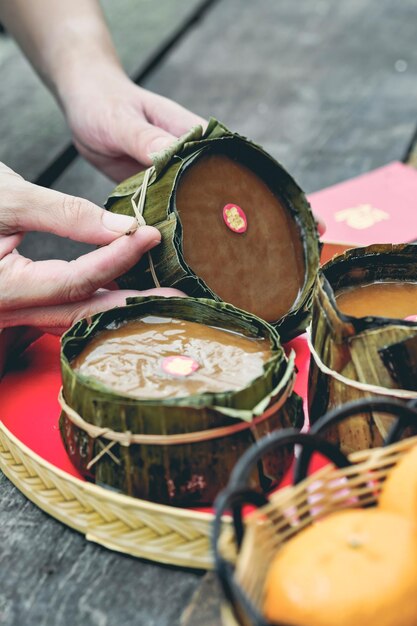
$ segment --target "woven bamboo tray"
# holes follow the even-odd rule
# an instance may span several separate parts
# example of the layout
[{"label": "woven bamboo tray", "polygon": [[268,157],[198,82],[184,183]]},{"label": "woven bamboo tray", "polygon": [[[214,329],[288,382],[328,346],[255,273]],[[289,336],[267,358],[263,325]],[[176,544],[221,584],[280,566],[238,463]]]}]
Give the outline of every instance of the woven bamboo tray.
[{"label": "woven bamboo tray", "polygon": [[[83,534],[86,538],[110,549],[158,562],[180,566],[207,569],[212,568],[213,564],[210,547],[210,537],[213,514],[161,505],[125,496],[87,482],[65,471],[51,462],[52,458],[58,459],[60,453],[46,456],[45,449],[53,449],[59,436],[56,421],[59,414],[59,406],[56,400],[61,379],[59,369],[59,339],[45,336],[28,350],[26,358],[19,369],[18,379],[12,377],[12,383],[7,381],[10,373],[6,374],[0,388],[3,395],[2,412],[0,419],[0,469],[23,494],[48,514]],[[34,423],[38,423],[43,446],[27,435],[27,431]],[[6,353],[4,341],[4,333],[0,333],[0,357]],[[19,397],[18,407],[12,411],[10,399],[13,395]],[[60,459],[61,468],[68,467]],[[30,416],[30,422],[26,415],[21,416],[22,411]],[[53,431],[55,436],[48,435]]]},{"label": "woven bamboo tray", "polygon": [[[388,443],[394,438],[398,438],[409,425],[417,423],[417,406],[396,401],[389,402],[372,399],[346,404],[342,409],[346,417],[365,409],[365,404],[380,404],[379,408],[391,413],[399,419],[394,424],[384,447],[355,452],[347,457],[335,446],[321,439],[319,435],[298,433],[291,428],[259,441],[240,460],[232,474],[229,485],[218,497],[216,503],[217,515],[214,527],[213,545],[216,559],[216,568],[227,600],[222,607],[223,626],[271,626],[262,614],[265,580],[271,559],[284,543],[313,522],[337,510],[370,506],[378,501],[382,485],[392,469],[407,451],[417,445],[417,436],[404,439],[396,443]],[[299,465],[304,465],[304,472],[294,472],[300,482],[273,493],[268,500],[247,487],[251,468],[266,453],[283,445],[302,445],[302,450],[310,455],[316,450],[332,461],[307,478],[302,476],[307,470],[308,463],[301,462],[302,452],[299,457]],[[221,529],[221,519],[224,512],[229,509],[233,512],[234,525]],[[258,507],[242,520],[242,510],[248,504]],[[338,420],[337,410],[332,415]]]},{"label": "woven bamboo tray", "polygon": [[0,469],[25,496],[50,515],[85,535],[87,540],[93,541],[113,550],[163,563],[195,568],[210,569],[212,565],[210,542],[212,514],[160,505],[124,496],[78,479],[57,468],[37,455],[12,434],[4,425],[0,422]]},{"label": "woven bamboo tray", "polygon": [[[98,543],[110,549],[162,563],[210,570],[213,566],[211,546],[211,532],[214,516],[212,512],[204,512],[161,505],[125,496],[82,480],[65,471],[69,463],[56,466],[55,461],[45,451],[56,444],[49,436],[52,428],[57,434],[56,423],[60,408],[56,400],[61,382],[58,364],[59,354],[59,339],[44,336],[26,352],[26,364],[19,369],[19,380],[15,378],[4,387],[0,386],[3,397],[0,419],[0,469],[22,493],[47,513],[85,535],[87,539]],[[299,373],[297,382],[299,394],[306,395],[309,355],[306,341],[300,338],[291,343],[296,352]],[[37,422],[40,427],[41,446],[30,438],[21,436],[27,429],[27,416],[20,420],[22,405],[30,414],[30,425]],[[27,399],[11,412],[9,399],[12,395]],[[2,334],[0,331],[0,358],[2,353]],[[226,526],[230,524],[230,517],[223,520]],[[7,383],[9,372],[0,385]]]}]

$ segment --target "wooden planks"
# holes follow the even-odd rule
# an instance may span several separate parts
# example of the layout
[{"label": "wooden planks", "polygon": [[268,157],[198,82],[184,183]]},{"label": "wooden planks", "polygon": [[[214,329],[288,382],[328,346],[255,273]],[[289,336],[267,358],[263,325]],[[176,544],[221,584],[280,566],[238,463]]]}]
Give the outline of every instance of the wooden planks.
[{"label": "wooden planks", "polygon": [[308,1],[260,0],[255,4],[241,0],[228,0],[217,5],[204,22],[204,29],[196,29],[147,82],[148,87],[176,99],[205,116],[214,115],[231,127],[259,142],[288,168],[306,191],[310,192],[403,157],[417,121],[417,50],[414,43],[416,36],[417,5],[409,0],[402,0],[394,5],[389,1],[356,0],[336,3],[331,0]]},{"label": "wooden planks", "polygon": [[[30,180],[34,180],[48,164],[54,160],[70,142],[70,136],[63,117],[53,98],[37,77],[10,38],[4,37],[0,40],[0,79],[2,86],[0,126],[1,147],[0,152],[0,160],[4,162]],[[147,66],[150,60],[193,12],[203,4],[202,0],[159,0],[156,7],[152,0],[102,0],[102,4],[121,59],[128,73],[137,74]]]},{"label": "wooden planks", "polygon": [[106,550],[86,541],[84,537],[52,519],[34,506],[12,487],[4,476],[0,474],[1,512],[0,536],[1,546],[0,625],[5,626],[25,626],[32,624],[39,626],[74,626],[80,624],[84,626],[172,626],[179,623],[181,610],[189,601],[200,580],[199,574],[148,563]]},{"label": "wooden planks", "polygon": [[181,617],[181,626],[194,626],[198,624],[202,626],[220,626],[221,622],[220,605],[222,598],[222,591],[215,572],[208,572],[204,576],[189,603],[185,608]]}]

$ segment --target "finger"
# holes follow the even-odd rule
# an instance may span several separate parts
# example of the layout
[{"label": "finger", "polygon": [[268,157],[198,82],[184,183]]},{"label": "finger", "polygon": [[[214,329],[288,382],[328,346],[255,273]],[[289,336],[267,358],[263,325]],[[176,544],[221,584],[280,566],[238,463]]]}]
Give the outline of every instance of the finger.
[{"label": "finger", "polygon": [[133,123],[129,120],[124,121],[125,129],[119,128],[119,131],[124,139],[124,146],[128,155],[144,166],[149,167],[152,163],[151,154],[165,149],[171,145],[177,138],[177,137],[159,127],[152,125],[142,118],[138,117]]},{"label": "finger", "polygon": [[81,302],[54,306],[40,307],[31,307],[13,312],[13,316],[5,313],[0,313],[0,326],[20,324],[30,325],[54,334],[61,334],[78,320],[126,304],[126,299],[132,297],[155,295],[169,297],[185,297],[183,293],[179,290],[167,288],[162,288],[143,291],[123,290],[109,292],[104,290],[98,291],[89,298]]},{"label": "finger", "polygon": [[14,234],[16,235],[4,236],[0,235],[0,259],[9,254],[13,252],[21,243],[23,238],[23,234]]},{"label": "finger", "polygon": [[146,166],[152,165],[151,155],[167,148],[180,136],[194,126],[202,125],[204,129],[207,124],[206,120],[190,112],[180,105],[168,99],[141,89],[140,98],[140,105],[144,114],[144,118],[139,115],[132,121],[131,117],[127,116],[120,121],[118,131],[120,137],[128,155]]},{"label": "finger", "polygon": [[57,191],[34,185],[25,181],[19,180],[14,186],[9,186],[8,193],[2,197],[0,227],[0,235],[8,235],[33,230],[50,232],[79,241],[103,245],[109,243],[137,226],[132,217],[111,213],[82,198],[71,196]]},{"label": "finger", "polygon": [[68,262],[57,260],[51,260],[34,262],[17,254],[10,254],[0,261],[0,311],[12,310],[31,306],[50,305],[83,300],[90,296],[99,288],[123,274],[140,260],[142,255],[160,242],[160,233],[152,227],[144,226],[131,235],[119,238],[108,245],[80,257],[74,261]]},{"label": "finger", "polygon": [[188,131],[193,127],[199,125],[205,130],[207,126],[207,120],[190,111],[179,104],[169,99],[147,91],[144,95],[144,110],[148,120],[153,124],[167,131],[174,136],[179,137]]},{"label": "finger", "polygon": [[120,288],[116,281],[110,281],[110,282],[104,285],[103,284],[103,289],[105,289],[109,291],[113,291],[121,289]]},{"label": "finger", "polygon": [[103,155],[89,148],[78,141],[74,140],[74,142],[80,154],[108,177],[118,183],[136,174],[145,168],[145,164],[140,163],[135,159],[128,156],[109,156]]}]

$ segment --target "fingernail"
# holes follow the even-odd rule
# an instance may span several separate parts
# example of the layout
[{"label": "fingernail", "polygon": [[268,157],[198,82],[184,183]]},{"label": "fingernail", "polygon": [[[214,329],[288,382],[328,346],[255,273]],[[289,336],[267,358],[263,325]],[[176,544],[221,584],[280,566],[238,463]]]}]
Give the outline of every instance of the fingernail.
[{"label": "fingernail", "polygon": [[130,234],[137,229],[138,225],[136,218],[132,218],[131,216],[127,216],[113,213],[106,211],[103,215],[102,220],[103,226],[109,230],[121,234]]},{"label": "fingernail", "polygon": [[136,218],[129,229],[129,230],[124,233],[127,236],[131,235],[135,233],[139,227],[139,224]]},{"label": "fingernail", "polygon": [[157,153],[166,149],[171,146],[175,139],[176,138],[162,137],[157,137],[150,143],[148,153],[150,155]]}]

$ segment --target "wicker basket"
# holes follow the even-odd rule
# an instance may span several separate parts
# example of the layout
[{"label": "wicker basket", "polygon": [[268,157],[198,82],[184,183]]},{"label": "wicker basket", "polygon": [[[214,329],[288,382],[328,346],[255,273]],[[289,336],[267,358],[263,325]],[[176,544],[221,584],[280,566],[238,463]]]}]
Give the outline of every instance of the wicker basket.
[{"label": "wicker basket", "polygon": [[[417,444],[417,437],[407,438],[392,444],[410,425],[417,423],[417,403],[406,404],[396,400],[370,399],[348,403],[325,417],[325,422],[349,418],[361,412],[375,410],[392,415],[395,419],[384,447],[356,452],[347,457],[335,446],[316,434],[304,434],[291,429],[266,437],[251,448],[241,459],[233,471],[228,487],[217,498],[213,540],[216,568],[225,596],[222,613],[223,626],[271,626],[262,614],[265,578],[273,555],[286,542],[314,521],[336,510],[372,506],[377,502],[383,482],[404,453]],[[266,454],[281,447],[298,445],[302,447],[294,473],[294,484],[270,495],[268,499],[247,487],[252,467]],[[318,452],[332,461],[310,476],[306,477],[310,460],[314,452]],[[224,527],[224,514],[228,509],[232,512],[233,525]],[[248,504],[257,508],[242,519],[242,511]]]}]

